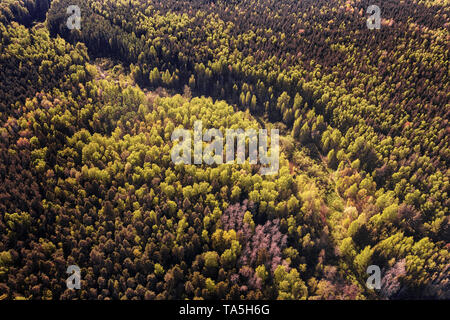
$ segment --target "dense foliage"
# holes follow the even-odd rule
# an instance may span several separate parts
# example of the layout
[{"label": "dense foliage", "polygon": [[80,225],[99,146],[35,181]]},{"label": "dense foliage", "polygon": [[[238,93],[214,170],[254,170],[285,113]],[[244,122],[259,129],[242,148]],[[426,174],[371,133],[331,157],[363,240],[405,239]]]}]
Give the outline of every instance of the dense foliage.
[{"label": "dense foliage", "polygon": [[[449,8],[440,1],[386,0],[382,2],[382,29],[369,31],[365,26],[369,1],[283,0],[205,1],[96,0],[8,1],[0,3],[0,299],[137,299],[357,299],[450,298],[449,139]],[[195,120],[203,121],[203,128],[280,128],[281,162],[277,175],[260,176],[259,165],[175,165],[170,157],[172,131],[178,127],[192,130]],[[367,266],[376,264],[382,268],[382,289],[376,291],[366,288]],[[82,30],[68,30],[66,7],[78,3],[82,12]],[[78,265],[82,271],[82,290],[66,289],[67,266]]]}]

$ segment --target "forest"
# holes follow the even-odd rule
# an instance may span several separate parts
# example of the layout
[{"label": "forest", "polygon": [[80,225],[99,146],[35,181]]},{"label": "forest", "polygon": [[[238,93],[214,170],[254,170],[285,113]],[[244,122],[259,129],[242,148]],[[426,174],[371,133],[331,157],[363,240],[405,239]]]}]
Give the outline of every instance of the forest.
[{"label": "forest", "polygon": [[[366,25],[369,0],[1,0],[0,9],[0,300],[161,300],[166,299],[353,300],[450,299],[450,145],[450,99],[449,80],[450,7],[447,0],[381,0],[381,29],[371,31]],[[171,160],[172,134],[179,127],[192,131],[199,120],[205,128],[279,130],[280,156],[277,174],[261,175],[261,164],[176,164]],[[81,268],[81,290],[67,288],[67,268],[73,264]],[[375,290],[366,286],[368,267],[375,265],[381,269],[381,287]],[[74,4],[81,9],[81,29],[69,29],[67,8]]]}]

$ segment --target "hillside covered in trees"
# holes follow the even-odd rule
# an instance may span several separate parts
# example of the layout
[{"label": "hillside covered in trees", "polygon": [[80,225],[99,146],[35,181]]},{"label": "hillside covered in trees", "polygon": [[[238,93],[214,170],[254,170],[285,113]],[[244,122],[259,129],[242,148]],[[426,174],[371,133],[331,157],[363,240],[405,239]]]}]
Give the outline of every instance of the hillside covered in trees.
[{"label": "hillside covered in trees", "polygon": [[[1,0],[0,15],[0,299],[440,299],[450,299],[450,169],[450,105],[449,74],[450,8],[445,0],[381,0],[381,30],[369,30],[366,25],[370,0],[334,0]],[[194,131],[194,123],[199,119],[206,128],[278,129],[280,133],[280,167],[275,175],[260,175],[260,164],[182,165],[171,161],[172,134],[177,127]],[[81,268],[81,290],[67,289],[67,268],[73,264]],[[381,268],[381,289],[367,288],[367,268],[373,264]],[[80,6],[81,29],[68,29],[68,6]]]}]

